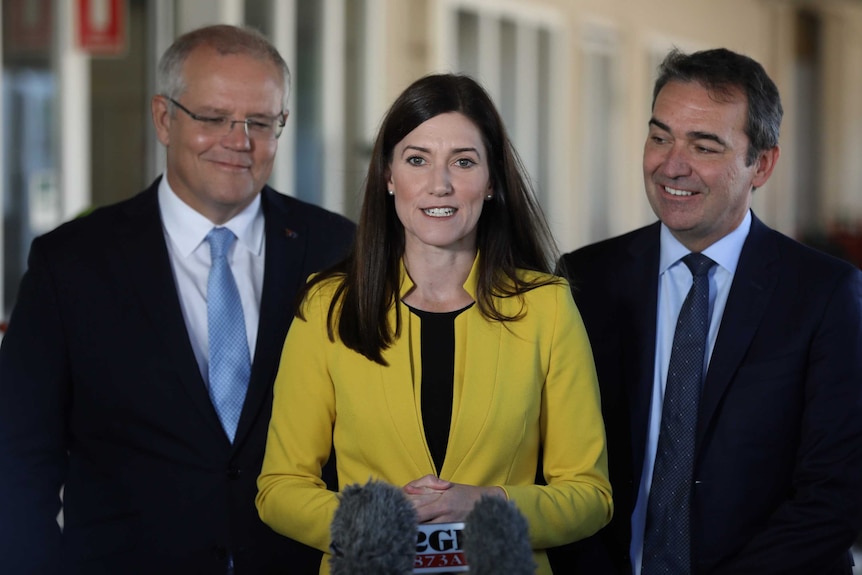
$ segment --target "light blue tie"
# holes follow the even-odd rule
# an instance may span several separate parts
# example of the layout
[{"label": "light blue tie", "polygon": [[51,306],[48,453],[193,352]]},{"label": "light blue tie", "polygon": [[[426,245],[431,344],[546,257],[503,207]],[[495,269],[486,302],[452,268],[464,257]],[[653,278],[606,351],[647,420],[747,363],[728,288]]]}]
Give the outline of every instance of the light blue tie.
[{"label": "light blue tie", "polygon": [[233,442],[249,382],[250,370],[250,357],[242,307],[236,283],[227,260],[227,254],[236,237],[228,228],[214,228],[207,235],[206,239],[210,245],[212,263],[208,279],[207,302],[209,353],[209,388],[210,396],[228,437]]}]

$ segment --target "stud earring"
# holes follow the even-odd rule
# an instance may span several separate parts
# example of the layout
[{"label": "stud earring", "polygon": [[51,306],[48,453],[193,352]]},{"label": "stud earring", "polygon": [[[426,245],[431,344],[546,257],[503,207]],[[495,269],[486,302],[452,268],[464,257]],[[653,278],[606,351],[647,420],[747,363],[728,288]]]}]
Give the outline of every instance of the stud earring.
[{"label": "stud earring", "polygon": [[388,193],[390,196],[394,196],[395,192],[394,193],[394,189],[390,189],[389,188]]},{"label": "stud earring", "polygon": [[488,201],[492,200],[493,196],[492,194],[488,194],[485,199],[487,201]]}]

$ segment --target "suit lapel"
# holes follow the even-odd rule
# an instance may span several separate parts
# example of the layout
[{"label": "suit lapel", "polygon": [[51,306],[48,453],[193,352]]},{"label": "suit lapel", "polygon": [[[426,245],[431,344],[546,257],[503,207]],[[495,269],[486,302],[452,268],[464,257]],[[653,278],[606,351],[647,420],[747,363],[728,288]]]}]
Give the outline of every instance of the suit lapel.
[{"label": "suit lapel", "polygon": [[265,250],[264,273],[255,356],[253,360],[249,385],[234,444],[238,446],[251,427],[266,399],[270,396],[286,333],[286,328],[294,315],[295,299],[298,289],[305,283],[303,259],[306,252],[308,237],[306,224],[291,214],[284,202],[280,202],[275,191],[265,186],[261,198],[265,224]]},{"label": "suit lapel", "polygon": [[697,449],[715,413],[717,407],[744,356],[761,321],[769,300],[776,286],[778,277],[775,265],[778,259],[778,251],[770,236],[770,230],[753,215],[751,228],[742,250],[730,291],[709,365],[700,401],[697,431]]},{"label": "suit lapel", "polygon": [[[470,450],[475,448],[478,434],[488,416],[495,386],[502,327],[500,322],[487,321],[480,314],[467,311],[456,318],[456,333],[455,374],[464,373],[461,383],[456,383],[450,434],[443,468],[437,471],[440,477],[449,479],[456,477]],[[380,368],[385,397],[385,405],[392,406],[388,410],[396,432],[414,465],[416,477],[434,472],[434,465],[428,449],[421,417],[421,394],[417,392],[416,384],[421,375],[420,321],[400,303],[402,313],[402,336],[383,354],[390,367]],[[464,396],[464,384],[478,381],[489,381],[487,385],[472,386],[468,396]],[[463,347],[457,342],[465,342],[465,353],[457,351]],[[413,409],[403,409],[404,405],[413,405]],[[409,347],[409,351],[401,349],[403,345]]]},{"label": "suit lapel", "polygon": [[635,489],[640,483],[654,380],[658,286],[658,269],[660,249],[660,223],[644,228],[642,233],[634,235],[628,249],[629,261],[620,268],[624,270],[620,278],[623,294],[623,309],[615,311],[629,317],[620,317],[622,337],[627,339],[622,347],[631,353],[632,359],[623,358],[623,380],[629,388],[625,396],[633,398],[629,404],[630,416],[632,424],[632,469]]},{"label": "suit lapel", "polygon": [[[434,473],[434,466],[425,438],[421,417],[421,394],[417,393],[416,383],[421,378],[421,344],[419,319],[412,314],[403,303],[399,301],[402,322],[401,333],[390,348],[384,351],[384,359],[389,363],[389,367],[377,366],[382,380],[383,405],[387,406],[386,412],[391,417],[395,432],[414,466],[414,471],[409,474],[416,477]],[[389,313],[389,319],[394,326],[395,314],[394,310]],[[408,290],[402,287],[401,296]],[[413,406],[412,410],[404,406]]]},{"label": "suit lapel", "polygon": [[153,327],[152,334],[163,342],[166,353],[171,356],[182,385],[203,417],[210,422],[214,430],[227,440],[211,402],[193,352],[181,308],[162,226],[157,193],[158,179],[150,188],[131,201],[125,208],[126,219],[118,224],[117,235],[125,241],[118,241],[113,264],[118,270],[117,277],[129,279],[128,288],[136,293]]},{"label": "suit lapel", "polygon": [[[492,413],[491,403],[498,380],[498,369],[503,326],[501,322],[488,320],[474,310],[469,310],[456,318],[456,342],[463,341],[463,345],[456,345],[454,374],[464,374],[460,382],[456,382],[450,436],[443,467],[440,471],[441,477],[450,479],[457,476],[462,464],[468,463],[468,454],[477,444],[479,432],[483,429],[484,423]],[[477,382],[488,382],[477,386]],[[465,389],[469,384],[469,394]]]}]

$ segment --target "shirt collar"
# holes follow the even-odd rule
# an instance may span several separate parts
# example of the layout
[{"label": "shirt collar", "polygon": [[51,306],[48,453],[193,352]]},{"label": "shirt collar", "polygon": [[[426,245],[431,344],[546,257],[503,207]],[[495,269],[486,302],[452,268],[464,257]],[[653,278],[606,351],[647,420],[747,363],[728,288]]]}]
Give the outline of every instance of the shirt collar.
[{"label": "shirt collar", "polygon": [[[187,257],[199,247],[215,224],[181,200],[171,188],[165,173],[158,187],[158,198],[164,229],[176,247],[181,257]],[[263,246],[264,230],[264,222],[259,193],[246,208],[223,225],[234,233],[238,239],[237,244],[244,247],[254,255],[260,255]]]},{"label": "shirt collar", "polygon": [[[737,228],[705,249],[702,253],[708,256],[720,266],[734,275],[740,255],[751,226],[751,211],[748,210],[743,220]],[[691,251],[680,243],[665,225],[661,223],[660,242],[660,253],[659,276],[663,273]]]}]

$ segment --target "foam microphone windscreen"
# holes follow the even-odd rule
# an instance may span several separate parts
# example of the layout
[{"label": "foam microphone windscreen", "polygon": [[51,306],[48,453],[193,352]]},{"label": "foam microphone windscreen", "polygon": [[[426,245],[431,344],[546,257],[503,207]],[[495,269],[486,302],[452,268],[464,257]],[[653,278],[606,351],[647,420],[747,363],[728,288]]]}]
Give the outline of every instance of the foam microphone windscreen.
[{"label": "foam microphone windscreen", "polygon": [[399,488],[381,481],[370,481],[365,485],[349,485],[341,492],[339,505],[331,523],[331,551],[330,566],[332,575],[407,575],[412,573],[416,550],[417,532],[417,515],[412,505]]},{"label": "foam microphone windscreen", "polygon": [[532,550],[529,539],[529,530],[527,520],[512,502],[499,497],[483,496],[474,506],[466,518],[463,533],[463,547],[465,556],[470,568],[470,575],[534,575],[537,567],[533,559]]}]

